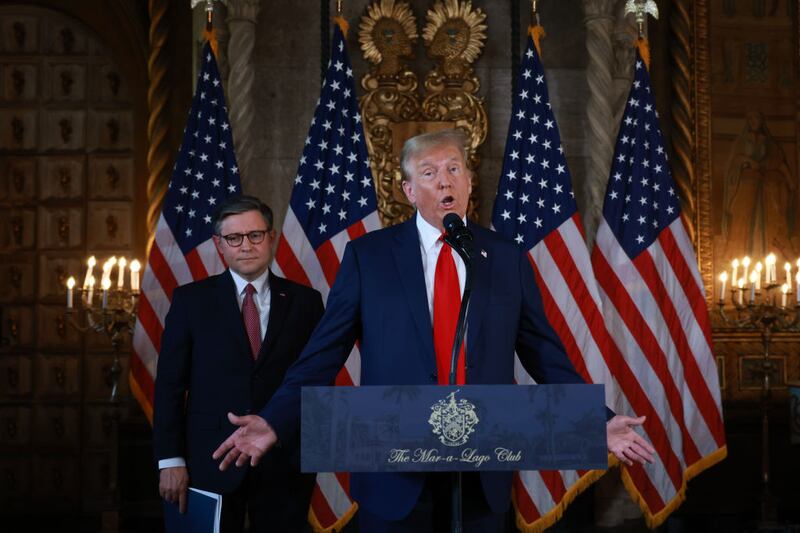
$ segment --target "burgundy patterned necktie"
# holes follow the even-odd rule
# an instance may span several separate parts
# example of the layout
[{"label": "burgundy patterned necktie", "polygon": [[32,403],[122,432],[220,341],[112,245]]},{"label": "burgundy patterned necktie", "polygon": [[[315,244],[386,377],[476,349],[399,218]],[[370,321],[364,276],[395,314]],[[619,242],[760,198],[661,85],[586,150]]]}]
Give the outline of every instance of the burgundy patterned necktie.
[{"label": "burgundy patterned necktie", "polygon": [[245,288],[245,294],[242,306],[242,313],[244,322],[252,353],[253,359],[257,359],[262,340],[260,329],[260,317],[254,301],[254,295],[256,291],[252,284],[248,283]]}]

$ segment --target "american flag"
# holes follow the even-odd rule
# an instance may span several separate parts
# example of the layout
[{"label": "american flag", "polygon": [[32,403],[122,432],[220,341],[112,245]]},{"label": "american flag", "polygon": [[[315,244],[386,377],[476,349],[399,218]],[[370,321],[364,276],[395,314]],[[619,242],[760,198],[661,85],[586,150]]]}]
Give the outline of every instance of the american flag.
[{"label": "american flag", "polygon": [[[332,55],[300,161],[276,253],[273,269],[276,273],[319,290],[325,300],[335,279],[346,244],[351,240],[380,227],[375,193],[358,103],[355,93],[352,70],[341,25],[337,19],[331,45]],[[348,493],[349,473],[320,473],[312,496],[310,517],[312,524],[317,531],[340,527],[350,519],[356,508]],[[338,385],[358,385],[360,377],[360,356],[355,347],[336,380]]]},{"label": "american flag", "polygon": [[[557,125],[551,107],[543,68],[533,39],[529,36],[519,75],[519,92],[515,95],[507,138],[504,162],[493,212],[493,228],[528,249],[548,320],[561,340],[576,370],[588,383],[606,383],[606,404],[617,407],[616,385],[611,377],[608,361],[604,357],[613,345],[603,322],[599,296],[584,238],[583,226],[576,204]],[[514,498],[518,524],[528,530],[548,527],[558,520],[566,506],[585,488],[602,475],[603,471],[523,471],[514,477]],[[530,384],[535,382],[516,359],[515,376],[518,383]],[[529,28],[529,35],[533,35],[536,28]]]},{"label": "american flag", "polygon": [[712,351],[711,332],[702,283],[695,254],[681,217],[680,203],[671,174],[646,67],[637,51],[634,78],[620,127],[592,262],[600,288],[607,327],[624,355],[611,369],[636,415],[647,415],[644,430],[657,452],[654,465],[624,467],[623,478],[641,506],[649,526],[656,527],[681,503],[688,479],[725,457],[726,448],[717,371]]},{"label": "american flag", "polygon": [[207,42],[203,49],[203,62],[180,150],[166,194],[142,281],[137,320],[134,332],[130,379],[132,390],[148,417],[152,421],[154,383],[162,332],[174,289],[179,286],[223,271],[225,266],[212,241],[213,213],[217,205],[229,195],[242,193],[233,146],[233,141],[217,64],[210,46]]}]

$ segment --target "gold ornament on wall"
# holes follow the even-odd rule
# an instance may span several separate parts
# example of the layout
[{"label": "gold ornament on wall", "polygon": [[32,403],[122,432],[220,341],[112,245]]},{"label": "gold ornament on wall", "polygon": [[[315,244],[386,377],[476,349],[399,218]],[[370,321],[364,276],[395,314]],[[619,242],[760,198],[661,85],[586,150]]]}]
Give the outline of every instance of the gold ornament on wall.
[{"label": "gold ornament on wall", "polygon": [[[413,60],[417,40],[416,19],[407,1],[379,0],[369,5],[359,27],[359,40],[364,57],[371,63],[370,71],[362,77],[361,84],[365,92],[360,104],[378,198],[378,208],[383,225],[397,224],[415,212],[402,191],[399,156],[404,141],[417,134],[455,128],[463,130],[468,139],[468,165],[473,171],[473,196],[477,189],[478,149],[487,137],[487,122],[483,99],[477,95],[480,84],[471,66],[481,53],[486,37],[485,15],[481,9],[473,9],[471,3],[454,0],[439,1],[428,11],[423,36],[428,55],[436,64],[425,76],[424,93],[420,94],[417,74],[410,69],[406,61]],[[468,215],[475,216],[477,201],[474,195],[470,200]]]}]

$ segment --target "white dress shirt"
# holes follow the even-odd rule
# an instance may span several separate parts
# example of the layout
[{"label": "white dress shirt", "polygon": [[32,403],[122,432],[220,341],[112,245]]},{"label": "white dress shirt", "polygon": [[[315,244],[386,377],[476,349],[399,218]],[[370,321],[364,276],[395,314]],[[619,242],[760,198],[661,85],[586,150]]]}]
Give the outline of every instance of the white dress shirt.
[{"label": "white dress shirt", "polygon": [[[269,318],[270,304],[269,270],[267,269],[263,274],[251,282],[249,282],[232,270],[228,270],[236,287],[236,296],[240,311],[241,310],[247,284],[251,283],[257,291],[254,297],[254,302],[259,314],[262,340],[266,333]],[[160,459],[158,465],[159,469],[186,466],[185,458],[181,457],[172,457],[174,458]]]},{"label": "white dress shirt", "polygon": [[[443,243],[439,238],[442,234],[440,230],[429,223],[417,211],[416,216],[416,224],[418,231],[420,243],[423,269],[426,287],[427,298],[431,322],[433,322],[433,296],[436,265]],[[462,259],[455,251],[451,251],[455,264],[458,276],[461,295],[463,295],[466,273],[466,268]]]}]

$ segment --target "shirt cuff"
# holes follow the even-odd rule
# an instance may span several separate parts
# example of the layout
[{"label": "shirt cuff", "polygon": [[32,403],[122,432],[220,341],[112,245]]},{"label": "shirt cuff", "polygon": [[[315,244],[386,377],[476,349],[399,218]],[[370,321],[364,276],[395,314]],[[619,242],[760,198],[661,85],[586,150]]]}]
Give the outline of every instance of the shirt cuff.
[{"label": "shirt cuff", "polygon": [[174,458],[161,459],[158,463],[158,467],[161,471],[161,469],[176,467],[185,467],[186,465],[185,459],[182,457],[172,457]]}]

